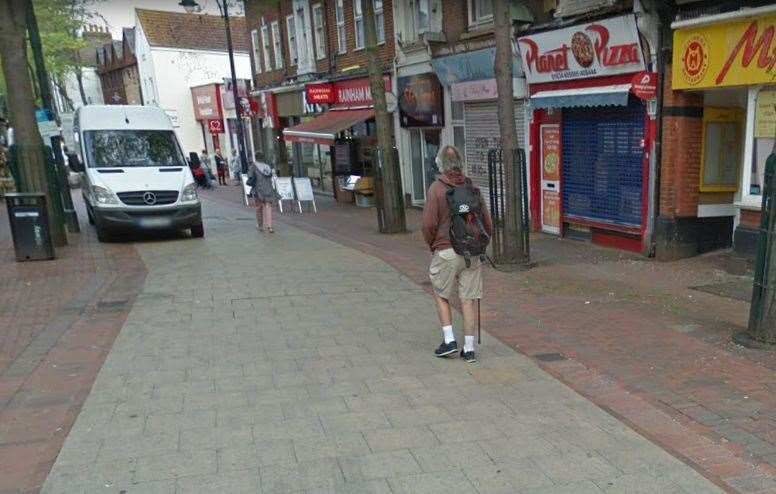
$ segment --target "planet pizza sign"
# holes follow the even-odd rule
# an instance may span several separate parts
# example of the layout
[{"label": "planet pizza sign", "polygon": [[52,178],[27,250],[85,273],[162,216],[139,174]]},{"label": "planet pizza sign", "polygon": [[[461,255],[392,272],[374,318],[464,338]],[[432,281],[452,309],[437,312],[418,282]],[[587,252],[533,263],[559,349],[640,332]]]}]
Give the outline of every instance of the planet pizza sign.
[{"label": "planet pizza sign", "polygon": [[645,69],[644,59],[635,17],[632,14],[556,30],[543,32],[518,38],[518,42],[524,73],[529,84],[553,82],[639,72]]}]

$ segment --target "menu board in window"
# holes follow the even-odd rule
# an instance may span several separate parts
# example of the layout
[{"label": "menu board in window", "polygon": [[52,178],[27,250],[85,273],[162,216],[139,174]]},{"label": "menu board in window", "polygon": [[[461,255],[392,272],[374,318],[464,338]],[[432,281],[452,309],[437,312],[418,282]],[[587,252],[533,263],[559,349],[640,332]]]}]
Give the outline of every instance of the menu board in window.
[{"label": "menu board in window", "polygon": [[349,143],[342,143],[340,144],[335,144],[335,170],[337,174],[348,174],[353,167],[353,156],[352,145]]}]

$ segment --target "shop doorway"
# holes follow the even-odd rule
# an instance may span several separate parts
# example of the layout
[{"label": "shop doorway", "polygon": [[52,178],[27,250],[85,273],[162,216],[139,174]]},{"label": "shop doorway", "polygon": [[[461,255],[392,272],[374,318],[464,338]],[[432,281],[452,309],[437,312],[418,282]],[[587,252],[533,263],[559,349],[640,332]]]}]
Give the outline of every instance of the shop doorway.
[{"label": "shop doorway", "polygon": [[560,153],[561,145],[559,124],[542,124],[540,128],[540,142],[541,184],[541,227],[544,232],[557,235],[561,234],[560,223]]},{"label": "shop doorway", "polygon": [[412,129],[409,131],[410,137],[410,143],[412,179],[412,202],[416,205],[421,205],[425,203],[426,197],[426,192],[435,179],[439,172],[435,162],[436,157],[440,147],[440,141],[441,131],[438,129]]}]

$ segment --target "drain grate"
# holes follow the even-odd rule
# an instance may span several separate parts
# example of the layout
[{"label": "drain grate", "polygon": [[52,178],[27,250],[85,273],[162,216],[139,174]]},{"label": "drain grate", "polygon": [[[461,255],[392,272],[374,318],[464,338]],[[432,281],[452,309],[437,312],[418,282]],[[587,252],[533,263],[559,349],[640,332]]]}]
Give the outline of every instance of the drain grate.
[{"label": "drain grate", "polygon": [[119,310],[124,308],[128,302],[125,298],[120,300],[101,301],[96,304],[97,311],[112,311]]},{"label": "drain grate", "polygon": [[568,360],[565,356],[560,353],[544,353],[540,354],[536,354],[532,356],[537,360],[545,362],[561,361]]}]

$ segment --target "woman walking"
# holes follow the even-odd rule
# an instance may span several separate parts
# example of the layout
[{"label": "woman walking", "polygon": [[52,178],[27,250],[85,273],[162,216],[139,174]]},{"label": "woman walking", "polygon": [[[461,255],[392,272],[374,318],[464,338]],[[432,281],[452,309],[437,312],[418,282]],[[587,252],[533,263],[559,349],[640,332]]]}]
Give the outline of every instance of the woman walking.
[{"label": "woman walking", "polygon": [[227,185],[226,178],[228,166],[226,160],[223,156],[220,148],[217,148],[215,154],[214,159],[216,166],[218,178],[219,185]]},{"label": "woman walking", "polygon": [[274,233],[272,225],[272,211],[273,205],[280,197],[274,186],[272,169],[265,163],[260,162],[252,164],[249,174],[247,184],[252,187],[251,192],[256,209],[257,227],[260,231],[264,231]]}]

